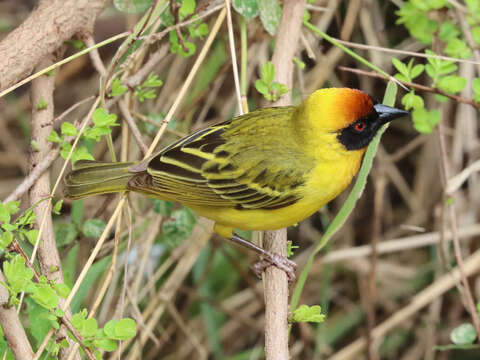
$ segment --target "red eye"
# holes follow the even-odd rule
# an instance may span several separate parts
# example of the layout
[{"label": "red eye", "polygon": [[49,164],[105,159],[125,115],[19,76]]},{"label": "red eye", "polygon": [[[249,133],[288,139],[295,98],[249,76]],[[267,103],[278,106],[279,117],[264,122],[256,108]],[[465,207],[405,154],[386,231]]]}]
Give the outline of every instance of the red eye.
[{"label": "red eye", "polygon": [[366,123],[364,122],[359,122],[354,125],[354,127],[355,131],[360,132],[361,132],[365,129],[366,125]]}]

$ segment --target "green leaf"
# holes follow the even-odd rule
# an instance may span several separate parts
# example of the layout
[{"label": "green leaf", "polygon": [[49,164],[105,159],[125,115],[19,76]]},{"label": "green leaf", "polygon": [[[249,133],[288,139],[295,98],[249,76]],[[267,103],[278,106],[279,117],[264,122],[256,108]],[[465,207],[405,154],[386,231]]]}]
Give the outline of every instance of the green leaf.
[{"label": "green leaf", "polygon": [[76,238],[78,234],[76,226],[72,223],[62,222],[54,222],[54,231],[57,247],[62,247],[71,244]]},{"label": "green leaf", "polygon": [[275,71],[273,63],[269,61],[270,62],[265,63],[261,65],[261,79],[268,85],[269,85],[273,82],[274,78]]},{"label": "green leaf", "polygon": [[152,5],[154,0],[114,0],[113,2],[115,7],[120,11],[126,13],[138,13],[142,12],[146,10]]},{"label": "green leaf", "polygon": [[465,88],[466,84],[466,79],[462,77],[455,75],[451,75],[440,78],[437,83],[437,87],[449,93],[450,93],[454,94],[459,92]]},{"label": "green leaf", "polygon": [[88,314],[87,310],[86,309],[82,309],[82,310],[72,315],[71,322],[74,327],[78,330],[82,327],[83,322],[85,321]]},{"label": "green leaf", "polygon": [[14,295],[26,289],[27,285],[31,284],[31,280],[33,277],[33,271],[25,266],[25,259],[20,255],[16,255],[9,261],[4,262],[3,266],[4,274],[7,279],[10,291],[11,289]]},{"label": "green leaf", "polygon": [[424,107],[424,102],[423,100],[420,96],[416,95],[414,91],[411,91],[404,96],[401,101],[402,105],[404,105],[404,106],[406,110],[422,108]]},{"label": "green leaf", "polygon": [[196,3],[196,1],[194,0],[182,0],[181,6],[179,10],[179,15],[182,20],[187,16],[191,14],[195,11]]},{"label": "green leaf", "polygon": [[319,305],[309,306],[305,305],[301,305],[300,307],[296,309],[292,315],[291,321],[296,322],[313,322],[320,323],[325,321],[325,315],[321,313],[321,308]]},{"label": "green leaf", "polygon": [[100,237],[106,226],[106,224],[103,220],[99,219],[88,219],[83,225],[82,230],[83,234],[87,237],[96,238]]},{"label": "green leaf", "polygon": [[412,69],[410,73],[410,78],[413,79],[414,79],[423,73],[425,66],[422,64],[416,64]]},{"label": "green leaf", "polygon": [[156,199],[152,199],[154,212],[163,216],[169,217],[171,214],[173,206],[173,202],[162,200]]},{"label": "green leaf", "polygon": [[282,14],[282,10],[277,0],[258,0],[258,3],[261,21],[265,29],[270,35],[274,36],[278,28],[281,18]]},{"label": "green leaf", "polygon": [[233,6],[236,11],[248,19],[256,17],[259,13],[258,0],[233,0]]},{"label": "green leaf", "polygon": [[43,99],[40,99],[36,106],[36,109],[40,111],[41,110],[43,110],[47,108],[48,106],[48,102]]},{"label": "green leaf", "polygon": [[35,245],[39,232],[37,229],[33,229],[26,231],[24,234],[29,242],[31,243],[29,244]]},{"label": "green leaf", "polygon": [[454,38],[450,40],[449,40],[444,50],[444,52],[448,55],[452,57],[456,57],[460,58],[465,59],[471,58],[472,54],[467,44],[462,40],[458,38]]},{"label": "green leaf", "polygon": [[424,108],[416,109],[411,113],[414,127],[418,132],[427,134],[432,132],[440,120],[440,110],[435,110],[429,111]]},{"label": "green leaf", "polygon": [[34,223],[36,219],[36,216],[32,209],[30,209],[24,212],[16,221],[19,226],[23,226],[30,225]]},{"label": "green leaf", "polygon": [[4,205],[9,213],[10,214],[12,215],[18,213],[19,209],[20,201],[10,201],[5,204]]},{"label": "green leaf", "polygon": [[52,212],[57,215],[60,215],[62,206],[63,204],[63,199],[60,199],[60,200],[56,202],[52,209]]},{"label": "green leaf", "polygon": [[95,160],[94,157],[93,157],[85,146],[79,146],[81,147],[76,147],[73,152],[71,158],[72,163],[74,163],[80,160]]},{"label": "green leaf", "polygon": [[83,200],[74,200],[71,206],[71,210],[70,214],[72,221],[76,226],[80,227],[81,223],[83,222],[84,202]]},{"label": "green leaf", "polygon": [[136,324],[131,318],[125,318],[120,320],[114,320],[110,321],[105,324],[104,331],[108,338],[115,340],[127,340],[133,338],[136,334],[137,329],[136,328]]},{"label": "green leaf", "polygon": [[112,83],[112,86],[111,91],[109,95],[112,97],[115,97],[123,95],[127,90],[127,87],[122,84],[122,80],[119,78],[115,78]]},{"label": "green leaf", "polygon": [[474,94],[474,99],[476,102],[480,102],[480,78],[474,78],[473,81],[472,86]]},{"label": "green leaf", "polygon": [[3,223],[10,223],[10,219],[11,219],[10,213],[8,210],[7,206],[0,202],[0,222]]},{"label": "green leaf", "polygon": [[398,73],[394,75],[395,78],[400,81],[407,82],[409,81],[409,79],[403,75]]},{"label": "green leaf", "polygon": [[111,352],[116,350],[117,346],[117,342],[111,339],[106,338],[103,338],[99,339],[95,339],[93,343],[94,343],[95,346],[108,352]]},{"label": "green leaf", "polygon": [[450,335],[450,338],[453,343],[457,345],[465,345],[472,344],[475,340],[477,336],[474,328],[472,324],[468,323],[464,323],[453,330]]},{"label": "green leaf", "polygon": [[440,26],[439,32],[439,36],[440,38],[443,42],[447,42],[453,38],[457,38],[461,33],[460,29],[456,26],[450,21],[444,21]]},{"label": "green leaf", "polygon": [[109,114],[105,109],[101,108],[97,108],[94,112],[92,117],[94,125],[98,127],[110,126],[115,125],[116,119],[117,119],[117,115],[113,114]]},{"label": "green leaf", "polygon": [[66,284],[62,283],[55,283],[54,286],[56,293],[62,298],[67,298],[70,292],[70,289]]},{"label": "green leaf", "polygon": [[61,134],[64,136],[69,136],[73,137],[77,135],[77,130],[74,125],[68,122],[64,122],[61,126]]},{"label": "green leaf", "polygon": [[14,238],[12,232],[6,231],[2,233],[0,233],[0,249],[3,250],[4,250],[13,242]]},{"label": "green leaf", "polygon": [[473,39],[476,44],[480,44],[480,26],[476,26],[471,29]]},{"label": "green leaf", "polygon": [[258,78],[255,82],[255,87],[259,93],[265,95],[269,93],[269,90],[267,85],[263,80],[259,79]]},{"label": "green leaf", "polygon": [[59,301],[59,297],[55,292],[50,285],[41,283],[37,283],[35,286],[35,290],[31,296],[38,304],[50,310],[58,306]]},{"label": "green leaf", "polygon": [[[399,60],[395,58],[392,58],[392,62],[394,66],[401,75],[403,75],[406,79],[409,79],[409,72],[406,65],[402,62]],[[409,80],[405,80],[407,81]]]},{"label": "green leaf", "polygon": [[150,73],[147,78],[141,86],[144,87],[160,87],[163,85],[163,81],[160,79],[159,79],[158,75],[154,74],[155,73]]},{"label": "green leaf", "polygon": [[60,143],[62,140],[58,134],[55,130],[52,130],[47,138],[47,141],[50,141],[56,143]]},{"label": "green leaf", "polygon": [[168,243],[172,247],[176,247],[188,238],[193,231],[193,227],[196,222],[196,218],[192,210],[184,207],[184,208],[179,209],[172,212],[171,218],[169,221],[165,221],[162,225],[162,231],[161,240]]},{"label": "green leaf", "polygon": [[61,150],[60,152],[60,156],[61,154],[62,158],[67,159],[68,155],[69,154],[72,147],[72,145],[68,142],[62,142],[60,145]]}]

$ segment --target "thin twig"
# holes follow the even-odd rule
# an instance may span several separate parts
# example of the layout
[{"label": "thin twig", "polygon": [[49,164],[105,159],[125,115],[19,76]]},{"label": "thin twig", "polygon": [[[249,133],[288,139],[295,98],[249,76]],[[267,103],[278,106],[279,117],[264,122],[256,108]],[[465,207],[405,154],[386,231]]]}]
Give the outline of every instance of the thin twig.
[{"label": "thin twig", "polygon": [[139,130],[129,110],[124,101],[120,101],[118,104],[121,112],[132,133],[133,136],[144,156],[148,151],[148,147],[145,143]]},{"label": "thin twig", "polygon": [[230,50],[232,62],[232,66],[235,88],[237,98],[237,102],[239,114],[243,115],[242,98],[240,87],[240,83],[239,79],[236,52],[233,28],[231,10],[230,0],[225,0],[225,4],[227,11],[227,23],[229,38]]},{"label": "thin twig", "polygon": [[[399,81],[403,84],[408,87],[416,89],[422,91],[442,95],[458,102],[470,105],[477,109],[480,109],[480,103],[476,103],[474,100],[465,98],[448,93],[440,89],[436,88],[432,88],[421,84],[402,81]],[[382,75],[375,72],[368,71],[341,66],[337,69],[363,75],[373,77],[386,80],[390,80],[387,77]]]},{"label": "thin twig", "polygon": [[433,58],[437,59],[457,62],[461,62],[475,64],[480,64],[479,61],[470,60],[439,55],[434,55],[423,53],[395,49],[376,46],[361,44],[348,41],[342,40],[336,38],[332,38],[342,44],[353,48],[357,48],[361,49],[379,51],[390,53],[400,54],[405,55],[417,57],[428,58]]},{"label": "thin twig", "polygon": [[59,156],[60,150],[58,149],[52,149],[33,169],[29,174],[15,189],[3,202],[4,204],[10,201],[15,201],[19,199],[35,184],[38,179],[52,164],[54,160]]}]

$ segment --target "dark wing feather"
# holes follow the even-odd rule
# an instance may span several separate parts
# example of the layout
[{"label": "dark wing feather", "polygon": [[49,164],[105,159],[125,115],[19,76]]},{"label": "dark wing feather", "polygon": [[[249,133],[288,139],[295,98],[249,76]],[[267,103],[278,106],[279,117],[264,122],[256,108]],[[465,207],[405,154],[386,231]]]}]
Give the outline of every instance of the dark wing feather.
[{"label": "dark wing feather", "polygon": [[[149,162],[147,171],[151,178],[151,192],[192,206],[203,206],[234,207],[238,209],[275,209],[293,204],[301,198],[299,189],[303,183],[304,176],[313,166],[313,159],[307,159],[293,139],[287,144],[290,133],[287,127],[294,108],[277,108],[258,111],[201,130],[180,140],[164,149]],[[258,138],[264,135],[279,134],[271,139]],[[251,143],[261,139],[262,145]],[[258,151],[262,151],[263,156],[259,156]]]}]

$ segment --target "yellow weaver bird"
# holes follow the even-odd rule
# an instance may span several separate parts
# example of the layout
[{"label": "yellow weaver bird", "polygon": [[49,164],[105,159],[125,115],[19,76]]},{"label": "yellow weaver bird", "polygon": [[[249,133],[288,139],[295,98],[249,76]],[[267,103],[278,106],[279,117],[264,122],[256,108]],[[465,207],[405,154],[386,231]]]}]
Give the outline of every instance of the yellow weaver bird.
[{"label": "yellow weaver bird", "polygon": [[206,128],[187,136],[168,146],[155,155],[141,162],[115,163],[88,161],[78,161],[66,179],[66,196],[76,199],[91,195],[125,191],[139,192],[154,198],[177,201],[192,209],[199,214],[215,221],[215,229],[220,235],[242,243],[266,256],[267,260],[288,272],[293,266],[289,260],[267,253],[233,233],[234,228],[249,230],[273,230],[292,225],[308,217],[334,198],[347,187],[358,171],[366,148],[381,126],[391,120],[406,115],[406,111],[375,103],[369,95],[358,90],[346,88],[329,88],[315,91],[299,106],[264,108]]}]

